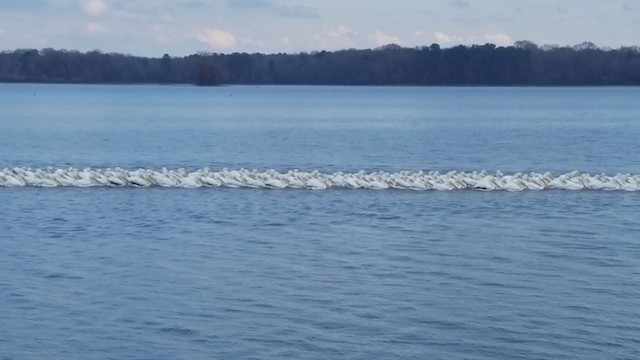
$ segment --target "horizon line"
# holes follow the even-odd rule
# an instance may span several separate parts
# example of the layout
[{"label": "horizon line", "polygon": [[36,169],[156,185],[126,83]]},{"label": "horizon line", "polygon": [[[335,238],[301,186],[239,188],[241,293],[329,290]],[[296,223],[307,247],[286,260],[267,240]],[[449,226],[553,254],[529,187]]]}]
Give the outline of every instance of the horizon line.
[{"label": "horizon line", "polygon": [[255,52],[244,51],[222,52],[204,50],[200,50],[186,55],[172,55],[166,52],[161,56],[156,56],[138,55],[130,53],[114,51],[108,51],[100,49],[85,50],[71,49],[66,48],[44,47],[40,48],[30,47],[0,50],[0,54],[8,54],[23,51],[36,51],[40,52],[48,50],[67,52],[77,52],[83,54],[95,52],[108,55],[120,55],[145,58],[159,59],[166,55],[171,57],[184,58],[192,56],[230,55],[237,54],[260,55],[268,56],[279,55],[300,55],[304,54],[313,55],[321,53],[333,53],[347,51],[376,51],[405,49],[406,50],[419,50],[436,46],[443,50],[461,47],[468,48],[488,46],[493,46],[496,48],[510,48],[512,47],[531,50],[538,50],[545,51],[557,49],[588,50],[613,51],[627,49],[631,49],[640,52],[640,45],[622,45],[617,47],[603,46],[599,46],[592,42],[586,41],[572,45],[545,44],[541,45],[534,42],[526,40],[520,40],[508,45],[502,45],[489,42],[469,44],[460,44],[448,46],[438,43],[433,43],[426,45],[404,46],[399,44],[393,43],[386,44],[378,47],[360,48],[345,48],[330,50],[322,49],[318,50],[291,52]]}]

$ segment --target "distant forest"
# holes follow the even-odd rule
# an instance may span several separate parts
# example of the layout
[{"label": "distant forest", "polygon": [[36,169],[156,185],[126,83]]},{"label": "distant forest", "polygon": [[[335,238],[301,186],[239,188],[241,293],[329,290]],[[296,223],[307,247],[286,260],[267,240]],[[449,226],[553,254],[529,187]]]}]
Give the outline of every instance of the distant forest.
[{"label": "distant forest", "polygon": [[164,56],[159,59],[95,51],[83,53],[78,51],[46,49],[24,49],[0,52],[0,82],[79,83],[115,83],[119,84],[140,83],[215,85],[220,84],[307,84],[330,85],[640,85],[640,47],[624,47],[616,49],[602,49],[589,42],[572,47],[540,46],[528,41],[517,41],[513,46],[501,47],[491,44],[442,48],[436,44],[422,47],[406,48],[391,44],[376,49],[362,50],[321,51],[308,53],[286,54],[235,53],[231,54],[201,53],[183,57]]}]

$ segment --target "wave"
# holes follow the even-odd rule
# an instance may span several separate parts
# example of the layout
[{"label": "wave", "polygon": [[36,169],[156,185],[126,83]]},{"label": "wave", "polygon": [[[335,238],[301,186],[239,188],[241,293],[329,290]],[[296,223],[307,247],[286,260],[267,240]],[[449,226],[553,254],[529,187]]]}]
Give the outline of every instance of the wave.
[{"label": "wave", "polygon": [[504,174],[500,172],[490,173],[485,171],[463,172],[454,171],[442,173],[436,171],[400,172],[349,172],[323,173],[316,171],[308,172],[297,170],[282,172],[274,170],[261,171],[244,169],[213,171],[207,168],[194,171],[188,171],[183,169],[171,170],[164,168],[158,171],[147,169],[128,170],[119,168],[95,169],[90,168],[82,169],[71,168],[60,169],[0,168],[0,187],[155,187],[178,188],[200,188],[205,187],[283,189],[307,189],[320,190],[333,188],[346,189],[366,189],[433,190],[438,191],[471,190],[492,191],[496,190],[515,191],[556,189],[567,190],[597,190],[640,191],[640,175],[624,174],[613,175],[581,173],[577,171],[555,176],[550,173],[524,173]]}]

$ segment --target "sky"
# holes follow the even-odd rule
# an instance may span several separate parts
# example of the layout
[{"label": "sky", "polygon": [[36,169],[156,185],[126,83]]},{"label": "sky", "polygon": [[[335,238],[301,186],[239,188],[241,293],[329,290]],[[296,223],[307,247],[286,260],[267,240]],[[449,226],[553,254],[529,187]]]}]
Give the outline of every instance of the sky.
[{"label": "sky", "polygon": [[509,45],[518,40],[527,40],[542,44],[572,45],[588,41],[604,47],[640,45],[640,0],[122,0],[0,0],[0,51],[21,48],[60,48],[84,51],[99,49],[103,51],[148,56],[182,56],[203,51],[229,53],[236,52],[291,53],[352,48],[373,48],[392,43],[410,47],[439,43],[444,46],[492,43],[499,45]]}]

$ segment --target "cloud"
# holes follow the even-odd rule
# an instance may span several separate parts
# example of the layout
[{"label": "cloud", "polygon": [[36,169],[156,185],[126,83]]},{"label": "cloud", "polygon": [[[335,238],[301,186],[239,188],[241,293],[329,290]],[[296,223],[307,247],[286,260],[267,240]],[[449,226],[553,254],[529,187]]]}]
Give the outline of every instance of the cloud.
[{"label": "cloud", "polygon": [[275,7],[276,13],[282,16],[288,17],[309,18],[321,18],[319,11],[315,7],[311,7],[302,5],[295,5],[291,6],[279,6]]},{"label": "cloud", "polygon": [[314,35],[314,39],[323,47],[340,47],[344,48],[347,47],[351,47],[355,44],[353,39],[357,34],[351,27],[343,25],[337,25],[339,26],[327,27],[323,33],[317,34]]},{"label": "cloud", "polygon": [[459,8],[470,8],[471,6],[469,2],[465,0],[454,0],[453,2],[452,0],[452,5]]},{"label": "cloud", "polygon": [[237,45],[237,41],[235,37],[232,33],[223,30],[217,29],[203,29],[194,36],[199,41],[208,45],[214,48],[221,49],[229,49],[233,48]]},{"label": "cloud", "polygon": [[624,3],[622,7],[624,11],[635,12],[640,11],[640,8],[636,6],[629,3]]},{"label": "cloud", "polygon": [[229,8],[240,9],[249,9],[264,8],[268,8],[272,6],[270,0],[226,0],[226,4]]},{"label": "cloud", "polygon": [[489,33],[479,36],[463,37],[444,33],[444,32],[439,31],[432,34],[437,43],[442,44],[451,44],[474,43],[486,42],[491,43],[502,46],[512,45],[514,43],[514,39],[510,36],[504,33],[499,32],[493,33]]},{"label": "cloud", "polygon": [[502,33],[492,33],[490,34],[486,34],[484,35],[484,39],[489,42],[493,43],[497,45],[509,45],[513,44],[514,41],[512,37],[506,34]]},{"label": "cloud", "polygon": [[436,42],[440,44],[457,43],[464,41],[461,37],[453,35],[451,35],[438,31],[433,34],[434,39],[435,38]]},{"label": "cloud", "polygon": [[351,37],[352,35],[356,35],[356,33],[351,27],[343,25],[341,25],[334,27],[330,28],[330,30],[328,33],[329,36],[334,38],[338,38]]},{"label": "cloud", "polygon": [[4,29],[0,28],[0,36],[3,36],[7,34],[7,33]]},{"label": "cloud", "polygon": [[86,31],[91,34],[105,34],[109,32],[109,28],[102,24],[97,22],[91,22],[86,25],[85,28]]},{"label": "cloud", "polygon": [[378,30],[372,34],[371,33],[368,37],[371,42],[379,46],[390,44],[398,44],[402,41],[398,37],[386,34],[379,30]]},{"label": "cloud", "polygon": [[84,13],[90,16],[96,16],[100,15],[106,11],[108,6],[104,0],[82,0],[80,4]]}]

